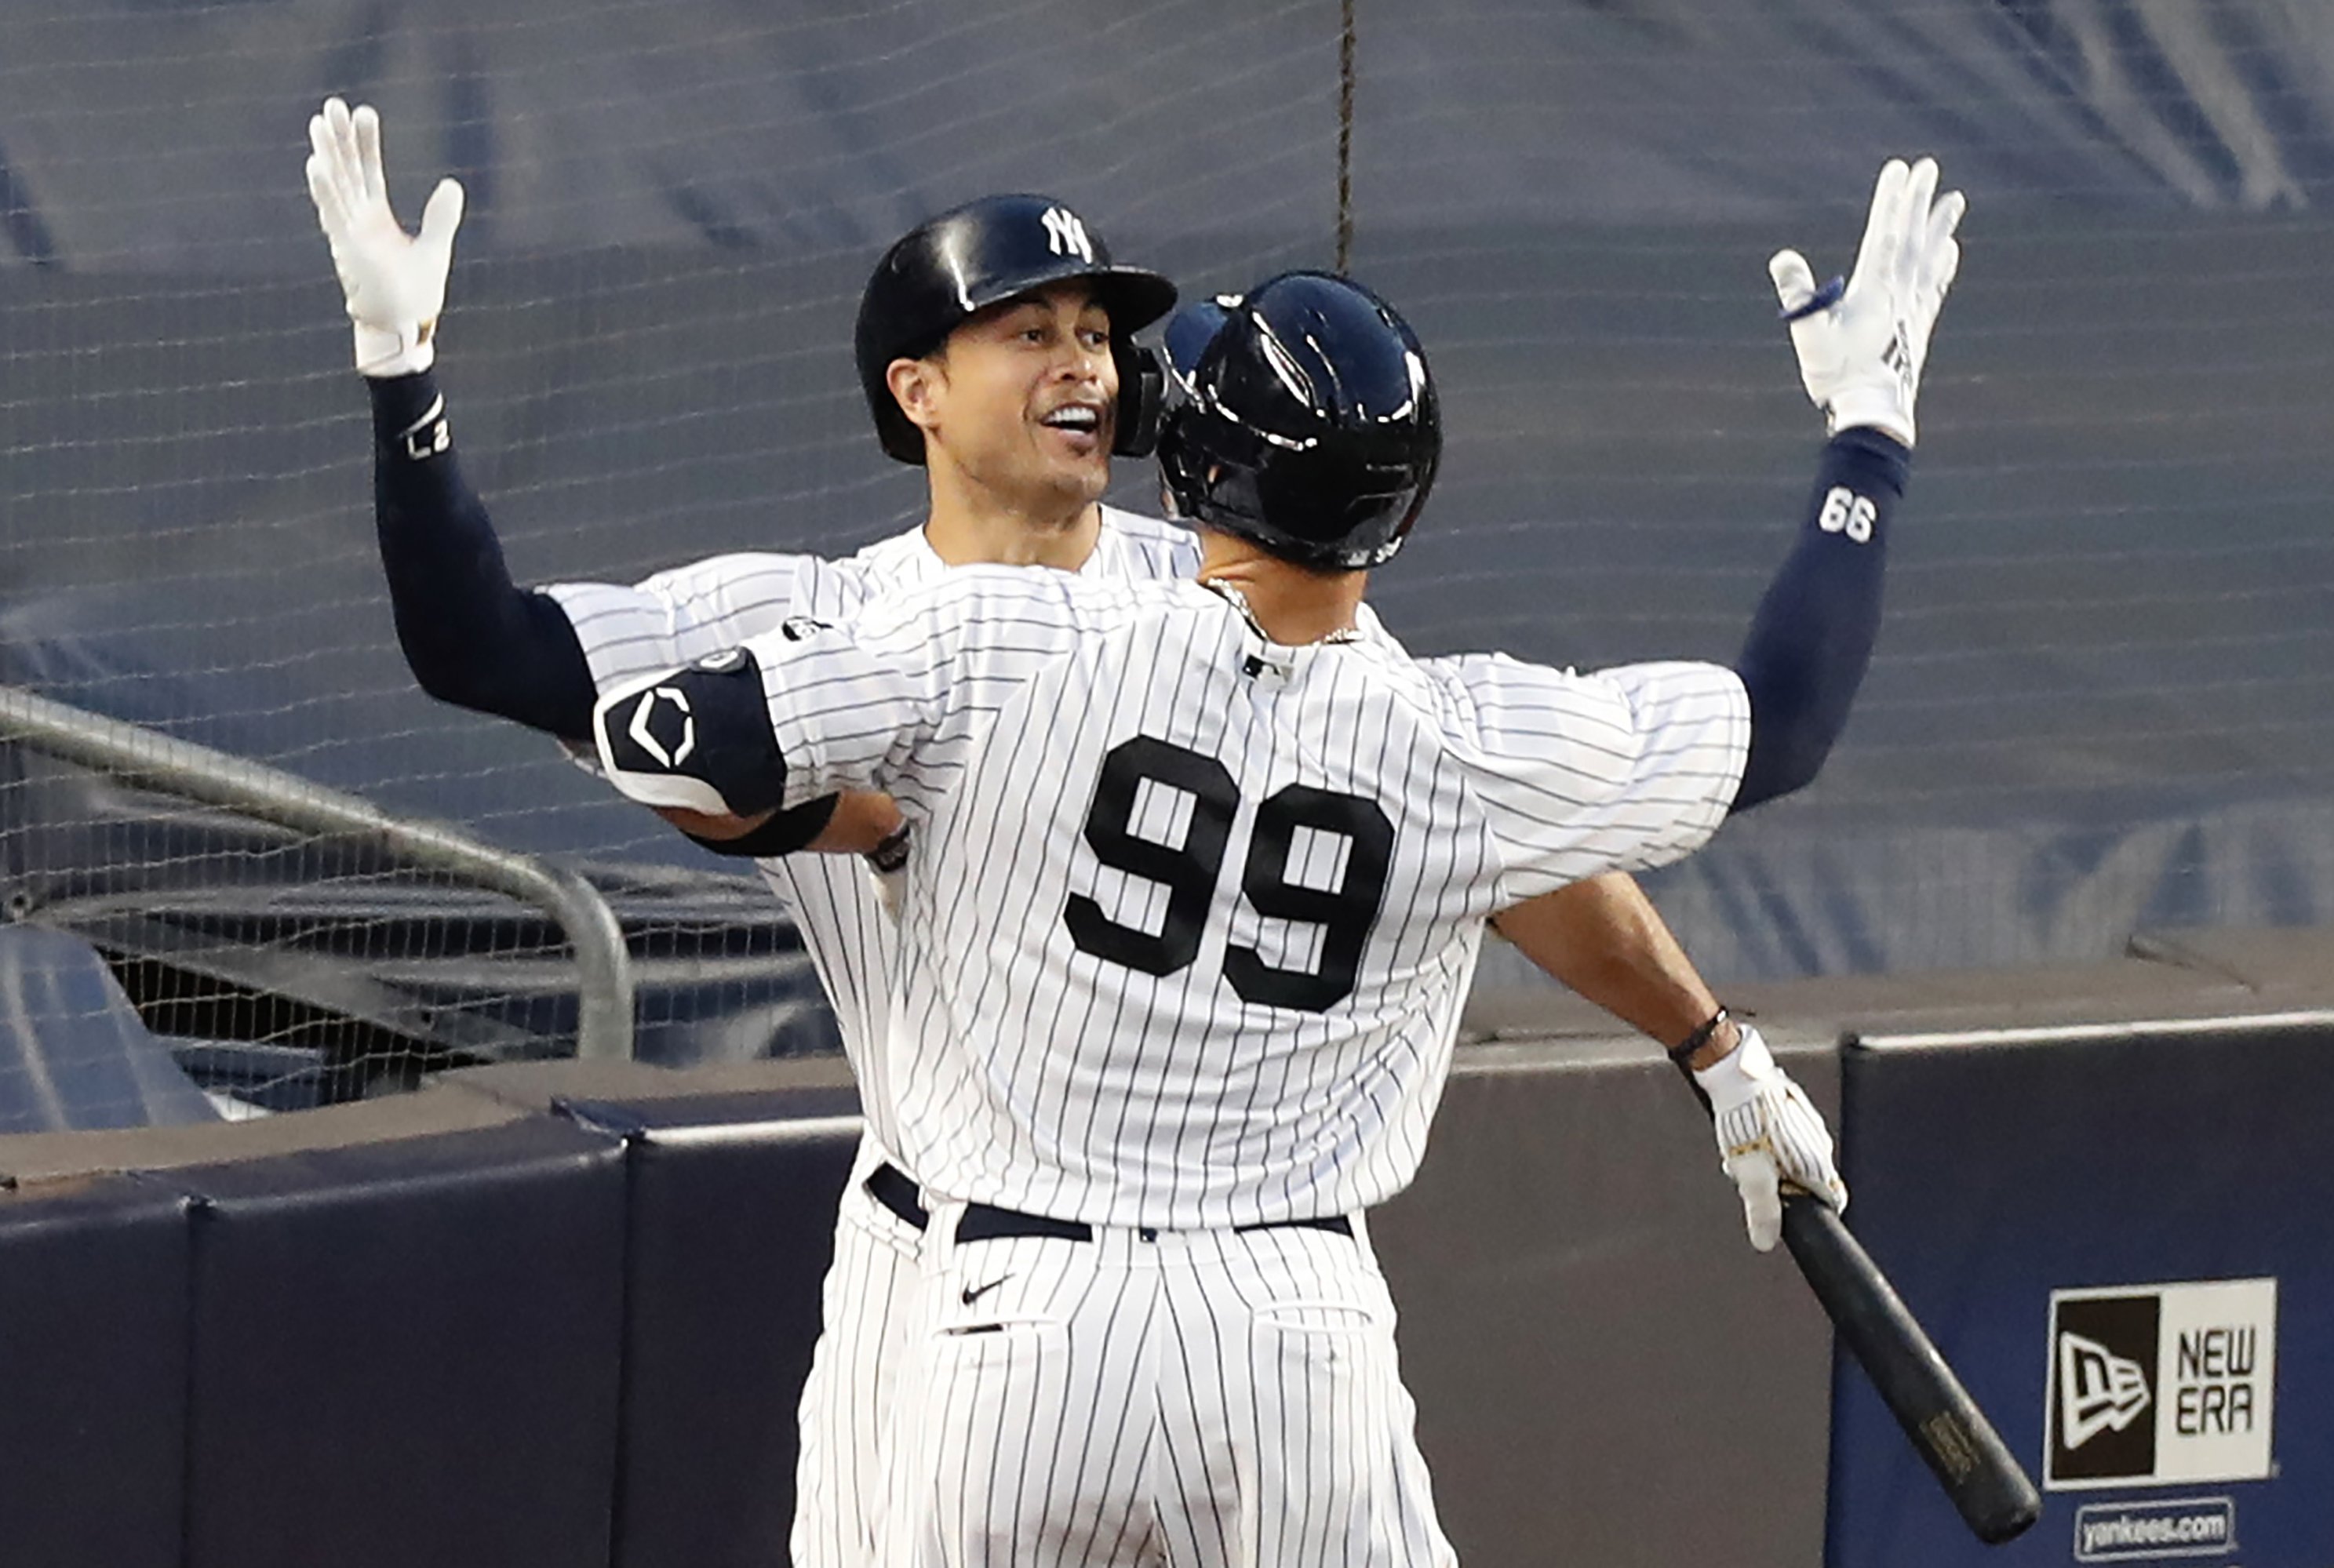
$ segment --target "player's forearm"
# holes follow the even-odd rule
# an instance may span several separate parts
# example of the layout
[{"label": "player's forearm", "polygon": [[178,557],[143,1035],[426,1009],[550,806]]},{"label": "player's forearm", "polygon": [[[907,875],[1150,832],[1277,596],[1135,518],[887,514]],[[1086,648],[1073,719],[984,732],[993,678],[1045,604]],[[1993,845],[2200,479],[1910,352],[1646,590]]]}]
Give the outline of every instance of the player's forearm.
[{"label": "player's forearm", "polygon": [[1634,878],[1612,871],[1559,889],[1504,910],[1492,920],[1499,933],[1550,976],[1667,1048],[1689,1037],[1717,1013],[1718,1002]]},{"label": "player's forearm", "polygon": [[1731,808],[1737,813],[1803,786],[1814,777],[1842,730],[1869,661],[1879,623],[1887,524],[1909,474],[1910,451],[1877,428],[1857,428],[1842,430],[1827,447],[1800,537],[1763,598],[1735,667],[1750,697],[1750,735],[1743,777]]},{"label": "player's forearm", "polygon": [[514,583],[484,505],[463,479],[452,451],[443,403],[432,372],[366,380],[374,412],[376,530],[401,649],[420,686],[440,700],[510,718],[564,738],[581,741],[589,736],[596,688],[574,628],[555,601]]}]

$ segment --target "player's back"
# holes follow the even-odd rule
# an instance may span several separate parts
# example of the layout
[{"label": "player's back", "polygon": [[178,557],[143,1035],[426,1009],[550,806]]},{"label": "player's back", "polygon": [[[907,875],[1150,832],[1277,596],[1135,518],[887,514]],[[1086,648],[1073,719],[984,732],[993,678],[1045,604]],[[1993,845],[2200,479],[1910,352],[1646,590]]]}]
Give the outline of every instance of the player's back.
[{"label": "player's back", "polygon": [[1191,582],[1114,588],[983,572],[887,626],[880,613],[857,633],[866,652],[915,667],[911,684],[944,692],[889,784],[921,827],[903,909],[907,973],[893,1041],[906,1154],[937,1191],[1074,1220],[1179,1228],[1322,1217],[1383,1201],[1413,1173],[1487,916],[1509,903],[1610,866],[1657,863],[1696,846],[1722,817],[1744,738],[1740,688],[1730,672],[1705,666],[1653,666],[1587,678],[1495,658],[1415,661],[1376,626],[1305,648],[1276,645],[1227,597]]},{"label": "player's back", "polygon": [[[806,631],[855,615],[873,596],[908,590],[940,579],[950,571],[918,525],[882,538],[838,561],[807,554],[743,553],[715,556],[658,573],[636,584],[558,583],[545,589],[571,620],[600,691],[608,692],[646,675],[715,656],[754,636]],[[829,1002],[873,1131],[888,1150],[899,1149],[884,1055],[876,1046],[889,1020],[896,961],[894,928],[857,857],[799,852],[759,861],[757,868],[791,912]],[[1197,544],[1187,527],[1104,506],[1095,546],[1080,574],[1111,580],[1188,576],[1197,568]]]}]

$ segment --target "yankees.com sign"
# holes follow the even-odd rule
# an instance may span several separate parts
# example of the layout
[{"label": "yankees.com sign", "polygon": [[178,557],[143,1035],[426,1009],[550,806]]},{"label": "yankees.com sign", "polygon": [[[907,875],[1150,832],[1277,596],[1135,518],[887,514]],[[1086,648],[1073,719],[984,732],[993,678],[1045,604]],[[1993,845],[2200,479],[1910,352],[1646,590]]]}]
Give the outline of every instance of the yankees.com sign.
[{"label": "yankees.com sign", "polygon": [[2050,1351],[2046,1487],[2066,1489],[2261,1478],[2271,1475],[2277,1282],[2262,1278],[2058,1291],[2050,1296]]}]

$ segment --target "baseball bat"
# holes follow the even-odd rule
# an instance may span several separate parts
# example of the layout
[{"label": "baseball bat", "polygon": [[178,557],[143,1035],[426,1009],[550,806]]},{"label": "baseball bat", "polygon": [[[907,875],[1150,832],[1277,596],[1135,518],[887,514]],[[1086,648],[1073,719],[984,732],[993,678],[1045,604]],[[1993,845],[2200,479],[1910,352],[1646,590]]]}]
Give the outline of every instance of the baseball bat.
[{"label": "baseball bat", "polygon": [[1885,1275],[1832,1209],[1803,1193],[1786,1191],[1781,1231],[1786,1245],[1847,1349],[1864,1371],[1970,1529],[1982,1542],[1995,1545],[2016,1537],[2038,1519],[2041,1502],[2033,1483]]}]

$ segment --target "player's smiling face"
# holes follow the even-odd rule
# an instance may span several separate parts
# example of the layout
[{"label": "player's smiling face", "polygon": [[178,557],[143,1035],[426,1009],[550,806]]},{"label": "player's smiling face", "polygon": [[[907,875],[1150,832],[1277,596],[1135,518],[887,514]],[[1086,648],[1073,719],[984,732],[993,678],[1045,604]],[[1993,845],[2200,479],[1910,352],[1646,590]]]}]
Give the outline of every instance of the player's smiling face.
[{"label": "player's smiling face", "polygon": [[1084,505],[1100,497],[1107,486],[1118,375],[1110,350],[1110,319],[1087,284],[1072,280],[984,310],[958,326],[939,352],[922,362],[913,402],[903,393],[902,405],[933,438],[937,459],[950,463],[978,485],[1017,506]]}]

